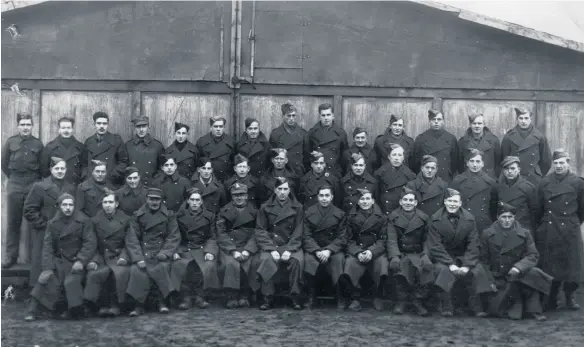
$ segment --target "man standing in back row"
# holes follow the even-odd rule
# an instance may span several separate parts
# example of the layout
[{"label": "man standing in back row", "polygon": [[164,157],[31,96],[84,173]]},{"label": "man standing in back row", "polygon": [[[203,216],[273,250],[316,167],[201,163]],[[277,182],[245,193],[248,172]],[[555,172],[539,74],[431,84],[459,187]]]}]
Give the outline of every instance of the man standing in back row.
[{"label": "man standing in back row", "polygon": [[282,148],[287,150],[288,154],[288,163],[298,175],[302,176],[305,172],[304,163],[304,153],[306,145],[306,130],[297,124],[297,108],[290,103],[281,104],[282,117],[283,121],[281,125],[273,130],[270,135],[269,141],[272,148]]},{"label": "man standing in back row", "polygon": [[153,179],[160,167],[159,158],[164,152],[164,148],[162,144],[151,136],[149,132],[149,119],[145,116],[141,116],[131,121],[133,122],[135,134],[132,139],[126,142],[125,146],[128,154],[130,165],[137,167],[140,173],[143,185],[149,187],[153,184]]},{"label": "man standing in back row", "polygon": [[[235,141],[230,135],[225,133],[226,119],[223,117],[212,117],[210,120],[210,132],[197,140],[196,145],[199,152],[199,158],[209,158],[213,169],[213,173],[219,182],[223,182],[229,178],[233,173],[233,161],[235,154]],[[200,163],[201,165],[205,165],[205,163]]]},{"label": "man standing in back row", "polygon": [[309,155],[312,151],[319,151],[324,155],[325,161],[332,172],[336,174],[339,178],[342,177],[342,158],[344,151],[349,149],[346,132],[334,122],[333,106],[327,103],[319,105],[318,109],[320,121],[311,128],[308,133],[308,147],[304,157],[305,163],[305,167],[309,167],[308,159]]}]

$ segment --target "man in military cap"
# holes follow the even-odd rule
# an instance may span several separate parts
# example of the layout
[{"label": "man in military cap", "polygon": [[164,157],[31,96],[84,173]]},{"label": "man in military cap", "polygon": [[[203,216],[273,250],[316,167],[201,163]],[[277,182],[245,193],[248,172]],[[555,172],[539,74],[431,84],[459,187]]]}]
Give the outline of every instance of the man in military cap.
[{"label": "man in military cap", "polygon": [[226,119],[223,117],[212,117],[210,120],[210,133],[205,135],[197,140],[196,145],[200,157],[206,157],[212,160],[211,161],[214,173],[218,180],[222,182],[227,179],[233,174],[232,170],[233,164],[233,158],[235,154],[235,140],[230,135],[225,133]]},{"label": "man in military cap", "polygon": [[34,321],[38,312],[39,304],[52,311],[58,310],[57,304],[64,292],[68,310],[62,314],[62,318],[83,318],[85,314],[83,292],[83,284],[86,274],[86,267],[95,254],[96,248],[96,239],[92,222],[86,217],[75,210],[75,199],[71,194],[60,194],[57,200],[58,210],[57,215],[49,221],[44,236],[42,251],[42,270],[31,293],[32,298],[25,317],[25,321]]},{"label": "man in military cap", "polygon": [[444,202],[444,207],[431,216],[428,223],[428,247],[430,259],[434,265],[436,279],[434,283],[441,291],[439,295],[441,316],[450,317],[455,313],[452,300],[454,291],[456,298],[460,300],[468,295],[469,307],[476,315],[482,317],[486,315],[480,304],[479,294],[490,292],[491,288],[486,271],[479,262],[478,233],[473,215],[462,207],[461,193],[448,187]]},{"label": "man in military cap", "polygon": [[166,154],[161,156],[160,160],[161,166],[160,168],[161,172],[155,178],[152,183],[152,186],[159,188],[162,190],[164,198],[163,202],[167,208],[174,212],[178,212],[182,204],[185,200],[187,192],[191,187],[191,183],[189,179],[181,175],[177,170],[178,167],[175,159],[172,155]]},{"label": "man in military cap", "polygon": [[96,130],[95,134],[86,139],[85,146],[88,152],[88,161],[87,166],[91,166],[91,160],[98,160],[106,162],[106,166],[108,170],[106,179],[110,180],[114,187],[118,187],[123,185],[125,174],[125,169],[128,163],[128,154],[123,141],[118,134],[113,134],[108,131],[109,119],[109,115],[104,112],[100,111],[93,114],[93,119]]},{"label": "man in military cap", "polygon": [[41,156],[41,164],[42,176],[46,177],[50,176],[50,158],[54,156],[64,158],[67,163],[67,173],[65,179],[74,185],[77,185],[83,181],[87,174],[87,168],[88,162],[87,155],[87,151],[83,143],[77,140],[73,134],[75,122],[74,118],[63,117],[58,120],[58,128],[59,136],[47,144],[44,149]]},{"label": "man in military cap", "polygon": [[[241,154],[237,154],[234,158],[234,168],[235,174],[230,178],[224,182],[225,187],[232,187],[236,183],[247,186],[247,201],[252,204],[255,208],[259,208],[262,197],[262,193],[259,179],[251,174],[250,171],[249,159]],[[229,195],[228,200],[230,201],[234,198]]]},{"label": "man in military cap", "polygon": [[541,178],[547,174],[551,166],[551,154],[547,139],[532,123],[532,116],[531,112],[525,109],[515,108],[517,125],[506,133],[501,142],[501,155],[503,158],[507,156],[516,156],[520,158],[521,175],[525,177],[536,186]]},{"label": "man in military cap", "polygon": [[142,185],[139,170],[135,167],[131,166],[126,168],[125,173],[125,184],[119,189],[115,191],[115,193],[118,199],[119,209],[130,216],[143,205],[144,205],[147,199],[147,189]]},{"label": "man in military cap", "polygon": [[258,249],[254,234],[257,214],[257,210],[248,200],[248,189],[246,185],[236,182],[230,188],[230,193],[233,199],[230,203],[223,207],[217,217],[216,227],[217,233],[217,242],[221,251],[219,256],[223,275],[223,287],[227,293],[227,308],[232,309],[238,307],[249,307],[249,295],[261,288],[257,279],[257,268],[252,267],[252,260]]},{"label": "man in military cap", "polygon": [[198,151],[196,147],[188,138],[190,127],[184,123],[175,122],[174,126],[175,134],[175,140],[170,146],[166,148],[165,153],[175,158],[177,166],[178,173],[186,178],[190,178],[196,170],[198,157]]},{"label": "man in military cap", "polygon": [[407,135],[404,129],[404,120],[403,116],[397,116],[393,114],[390,116],[389,125],[383,134],[378,136],[375,140],[374,149],[378,157],[378,165],[381,166],[388,163],[389,161],[388,157],[390,148],[389,144],[394,143],[400,145],[404,150],[404,164],[414,171],[415,169],[412,165],[413,163],[412,158],[414,146],[414,141],[411,137]]},{"label": "man in military cap", "polygon": [[516,208],[501,201],[498,205],[497,221],[484,231],[480,238],[480,262],[485,265],[493,279],[492,285],[495,293],[483,295],[489,297],[489,313],[498,316],[507,316],[512,319],[521,319],[524,312],[530,314],[538,321],[545,320],[540,299],[540,294],[548,295],[553,278],[536,267],[539,256],[530,232],[515,221]]},{"label": "man in military cap", "polygon": [[91,171],[91,177],[79,185],[76,192],[76,203],[78,211],[82,212],[90,218],[94,217],[101,209],[102,199],[107,189],[112,189],[113,187],[106,181],[107,165],[105,162],[97,160],[92,160]]},{"label": "man in military cap", "polygon": [[419,197],[417,208],[429,216],[431,216],[442,207],[448,185],[442,178],[436,175],[438,171],[438,161],[434,156],[428,155],[424,155],[422,158],[420,171],[415,179],[407,183],[406,186],[416,192]]},{"label": "man in military cap", "polygon": [[500,140],[491,132],[489,128],[485,126],[485,117],[481,114],[475,113],[468,116],[470,126],[462,137],[458,141],[458,173],[464,173],[467,169],[465,157],[471,147],[483,152],[483,160],[484,164],[483,171],[492,178],[496,180],[499,176],[500,172],[501,152]]},{"label": "man in military cap", "polygon": [[297,124],[297,110],[295,106],[288,102],[281,105],[282,123],[279,127],[273,129],[270,135],[269,141],[272,148],[282,148],[287,150],[289,158],[289,164],[298,175],[301,175],[305,173],[304,161],[304,154],[308,145],[307,142],[307,131]]},{"label": "man in military cap", "polygon": [[458,169],[457,154],[458,156],[458,147],[456,138],[451,133],[444,129],[445,121],[443,113],[437,110],[428,110],[428,117],[430,124],[430,128],[416,137],[414,144],[413,162],[412,165],[418,171],[421,167],[421,161],[423,156],[427,154],[431,155],[437,158],[438,162],[438,171],[437,175],[449,183]]},{"label": "man in military cap", "polygon": [[176,217],[172,211],[168,210],[162,202],[163,196],[162,191],[157,188],[148,188],[146,204],[134,213],[126,239],[126,246],[132,265],[130,271],[130,277],[127,292],[134,301],[134,307],[130,314],[131,318],[143,314],[143,306],[153,286],[152,290],[158,305],[159,312],[165,314],[169,312],[168,303],[168,298],[171,293],[178,289],[174,287],[170,277],[171,263],[180,243],[181,238]]},{"label": "man in military cap", "polygon": [[353,144],[349,148],[344,151],[343,156],[342,164],[343,170],[343,176],[350,171],[350,158],[353,153],[358,153],[362,154],[365,159],[366,163],[366,168],[369,173],[373,174],[376,169],[380,166],[379,163],[378,156],[375,150],[367,141],[367,137],[368,135],[366,130],[360,127],[356,127],[353,132]]},{"label": "man in military cap", "polygon": [[[304,270],[306,274],[306,286],[309,297],[307,307],[311,309],[315,303],[316,299],[317,286],[316,281],[317,273],[328,273],[337,292],[338,308],[345,309],[348,304],[346,298],[342,296],[341,289],[338,283],[339,279],[344,269],[345,251],[348,240],[345,213],[333,205],[333,188],[327,185],[323,185],[318,188],[318,203],[307,209],[304,215],[303,226],[303,237],[304,261]],[[361,306],[354,305],[351,309],[358,310]]]},{"label": "man in military cap", "polygon": [[26,198],[34,183],[40,178],[41,174],[39,165],[43,148],[41,141],[32,135],[33,121],[31,115],[17,113],[18,134],[8,138],[2,149],[1,162],[2,172],[7,176],[8,180],[6,188],[7,192],[7,218],[6,245],[4,259],[2,259],[2,268],[8,268],[12,266],[16,263],[18,257],[24,204]]},{"label": "man in military cap", "polygon": [[537,188],[525,178],[520,175],[520,161],[519,157],[513,156],[506,156],[501,163],[502,173],[495,187],[495,193],[497,201],[503,202],[512,205],[516,208],[515,217],[515,221],[519,223],[523,227],[529,230],[534,235],[536,224],[539,219],[537,215],[539,211],[537,196]]},{"label": "man in military cap", "polygon": [[162,143],[152,137],[149,132],[149,119],[145,116],[140,116],[132,120],[134,127],[134,135],[132,139],[126,142],[125,146],[129,159],[129,164],[138,168],[141,175],[142,184],[148,187],[152,184],[152,181],[158,170],[161,165],[159,161],[160,156],[165,152]]},{"label": "man in military cap", "polygon": [[275,292],[275,281],[278,277],[287,276],[294,309],[298,310],[302,309],[299,300],[304,262],[304,254],[302,248],[303,226],[303,209],[301,204],[297,202],[294,196],[290,194],[291,190],[288,179],[282,177],[278,179],[275,188],[275,193],[259,209],[256,222],[255,236],[259,251],[254,258],[253,262],[257,264],[257,272],[261,280],[261,291],[263,295],[263,302],[260,306],[260,310],[269,310],[273,305],[273,296]]},{"label": "man in military cap", "polygon": [[388,215],[399,206],[401,192],[401,188],[416,177],[416,174],[412,171],[404,164],[405,156],[405,149],[399,145],[392,143],[388,145],[391,149],[387,151],[389,162],[385,164],[374,173],[374,177],[378,181],[379,189],[379,205],[382,211]]},{"label": "man in military cap", "polygon": [[311,168],[300,180],[298,198],[305,208],[306,209],[318,203],[318,188],[324,184],[329,185],[333,190],[333,204],[338,207],[340,207],[342,197],[338,178],[327,169],[327,165],[321,152],[314,151],[309,154]]},{"label": "man in military cap", "polygon": [[581,306],[575,301],[574,293],[584,280],[584,247],[580,229],[584,220],[584,179],[571,172],[569,154],[563,149],[556,149],[552,155],[553,172],[544,177],[539,183],[537,196],[539,200],[538,206],[540,209],[539,216],[543,216],[534,237],[541,257],[540,262],[542,270],[554,277],[547,307],[552,310],[556,308],[558,291],[562,282],[565,295],[566,308],[574,310],[578,310]]},{"label": "man in military cap", "polygon": [[279,148],[272,148],[270,154],[271,164],[267,172],[260,179],[260,185],[263,189],[262,196],[262,201],[266,201],[271,197],[274,192],[278,182],[278,178],[282,177],[287,178],[290,186],[291,192],[295,197],[298,192],[298,182],[300,177],[288,163],[287,149]]},{"label": "man in military cap", "polygon": [[333,106],[326,103],[319,105],[318,110],[320,121],[313,126],[308,132],[308,140],[306,151],[304,155],[305,167],[309,167],[307,162],[309,153],[313,151],[318,151],[323,153],[327,165],[338,177],[342,177],[343,172],[342,165],[342,158],[344,151],[348,149],[347,133],[340,126],[334,123],[334,119]]}]

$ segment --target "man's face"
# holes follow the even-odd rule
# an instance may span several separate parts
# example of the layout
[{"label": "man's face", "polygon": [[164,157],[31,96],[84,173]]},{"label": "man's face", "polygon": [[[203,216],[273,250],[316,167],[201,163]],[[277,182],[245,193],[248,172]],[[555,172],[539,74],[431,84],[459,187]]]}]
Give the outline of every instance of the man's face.
[{"label": "man's face", "polygon": [[390,162],[392,166],[397,167],[401,166],[403,164],[404,160],[404,150],[401,148],[397,148],[393,150],[392,150],[388,156]]},{"label": "man's face", "polygon": [[483,169],[484,165],[484,163],[481,155],[478,155],[471,158],[467,161],[467,166],[472,173],[478,173]]},{"label": "man's face", "polygon": [[30,119],[23,119],[19,121],[18,126],[18,130],[20,135],[24,137],[27,137],[31,135],[32,129],[32,120]]},{"label": "man's face", "polygon": [[51,173],[53,177],[59,180],[63,179],[65,177],[67,169],[66,167],[66,163],[63,161],[62,161],[58,163],[51,168]]},{"label": "man's face", "polygon": [[476,135],[482,135],[484,130],[485,125],[484,124],[484,118],[483,116],[479,116],[475,118],[475,119],[471,124],[471,131]]},{"label": "man's face", "polygon": [[175,140],[179,143],[184,143],[187,139],[188,133],[186,129],[187,128],[181,128],[175,132]]},{"label": "man's face", "polygon": [[140,182],[140,177],[138,172],[134,172],[126,177],[126,181],[129,187],[133,189],[139,186]]},{"label": "man's face", "polygon": [[64,138],[69,138],[72,136],[73,132],[73,127],[72,123],[67,121],[64,121],[59,123],[59,134]]},{"label": "man's face", "polygon": [[287,155],[283,153],[279,153],[278,155],[272,158],[272,162],[275,168],[278,169],[283,169],[287,163],[288,161]]},{"label": "man's face", "polygon": [[511,228],[513,225],[515,221],[515,215],[510,212],[504,212],[506,213],[502,213],[498,216],[498,220],[502,228],[507,229]]},{"label": "man's face", "polygon": [[92,177],[93,177],[95,181],[100,182],[104,182],[104,181],[106,177],[106,165],[97,165],[99,166],[95,166],[92,172]]},{"label": "man's face", "polygon": [[119,204],[116,200],[114,195],[110,194],[103,197],[102,202],[102,206],[105,213],[110,215],[115,213],[117,208]]},{"label": "man's face", "polygon": [[196,211],[200,209],[203,203],[203,201],[201,195],[198,193],[194,193],[192,194],[191,194],[187,201],[189,207],[192,211]]},{"label": "man's face", "polygon": [[363,210],[369,210],[374,204],[374,199],[373,199],[371,194],[369,193],[368,193],[361,195],[361,196],[357,202],[359,207]]},{"label": "man's face", "polygon": [[135,126],[135,133],[137,136],[137,137],[141,138],[145,137],[148,134],[149,126],[150,125],[143,124]]},{"label": "man's face", "polygon": [[327,127],[331,126],[334,119],[334,115],[331,109],[320,110],[320,121],[322,126]]},{"label": "man's face", "polygon": [[433,162],[429,162],[425,164],[422,167],[421,172],[422,170],[422,175],[427,179],[433,179],[435,176],[437,172],[437,163]]},{"label": "man's face", "polygon": [[95,121],[96,133],[100,135],[102,135],[106,133],[108,128],[109,120],[106,118],[97,118]]},{"label": "man's face", "polygon": [[250,170],[250,168],[248,164],[248,162],[242,162],[233,167],[238,177],[242,178],[246,177]]},{"label": "man's face", "polygon": [[333,195],[330,189],[321,189],[318,194],[318,200],[319,204],[323,207],[327,207],[331,204],[333,197]]},{"label": "man's face", "polygon": [[526,129],[530,126],[532,121],[530,112],[525,114],[519,115],[516,117],[518,126],[522,129]]},{"label": "man's face", "polygon": [[318,160],[311,162],[311,167],[314,173],[319,174],[320,174],[324,171],[326,167],[326,163],[323,157],[319,157]]},{"label": "man's face", "polygon": [[296,121],[297,115],[295,110],[294,110],[282,116],[283,117],[283,121],[289,126],[293,126],[296,125]]},{"label": "man's face", "polygon": [[248,194],[246,193],[235,193],[237,194],[232,194],[233,202],[235,206],[241,207],[246,205],[248,200]]},{"label": "man's face", "polygon": [[258,138],[259,134],[259,126],[258,122],[253,122],[246,128],[246,132],[249,137],[249,138],[254,139]]},{"label": "man's face", "polygon": [[561,175],[566,173],[569,171],[570,167],[570,162],[569,158],[565,157],[564,158],[560,158],[553,161],[554,172]]},{"label": "man's face", "polygon": [[438,113],[435,117],[430,120],[430,124],[431,128],[435,130],[439,130],[443,129],[444,125],[444,115],[443,117],[442,113]]},{"label": "man's face", "polygon": [[355,135],[354,140],[355,145],[360,148],[365,146],[367,143],[367,137],[365,132],[363,132]]},{"label": "man's face", "polygon": [[404,123],[403,119],[400,119],[400,120],[393,122],[390,126],[392,134],[396,136],[401,136],[403,132],[404,128]]},{"label": "man's face", "polygon": [[414,194],[406,194],[400,199],[399,203],[403,210],[407,212],[413,211],[416,207],[418,203],[416,199]]},{"label": "man's face", "polygon": [[360,176],[364,174],[366,165],[365,164],[365,160],[362,158],[350,166],[354,175]]},{"label": "man's face", "polygon": [[61,212],[66,216],[70,216],[73,214],[74,210],[74,200],[72,199],[65,199],[61,202],[60,206]]},{"label": "man's face", "polygon": [[444,204],[446,209],[449,213],[453,213],[457,212],[462,205],[461,198],[459,195],[454,195],[456,196],[449,197],[444,200]]},{"label": "man's face", "polygon": [[288,197],[290,193],[290,188],[288,183],[284,183],[276,187],[275,192],[277,199],[281,201],[284,201],[289,198]]},{"label": "man's face", "polygon": [[517,178],[520,174],[520,167],[518,163],[513,163],[503,168],[503,175],[509,180],[513,180]]},{"label": "man's face", "polygon": [[154,196],[148,196],[146,202],[147,200],[147,204],[150,210],[155,211],[156,211],[160,208],[162,200],[160,197]]},{"label": "man's face", "polygon": [[214,122],[211,127],[211,134],[216,137],[220,137],[223,135],[224,131],[225,125],[223,120],[219,120]]},{"label": "man's face", "polygon": [[169,159],[164,163],[162,167],[162,171],[167,175],[171,176],[172,175],[176,172],[177,168],[177,166],[174,160],[175,159]]},{"label": "man's face", "polygon": [[207,162],[206,164],[198,168],[199,175],[204,179],[208,180],[212,176],[213,172],[213,170],[212,166],[210,162]]}]

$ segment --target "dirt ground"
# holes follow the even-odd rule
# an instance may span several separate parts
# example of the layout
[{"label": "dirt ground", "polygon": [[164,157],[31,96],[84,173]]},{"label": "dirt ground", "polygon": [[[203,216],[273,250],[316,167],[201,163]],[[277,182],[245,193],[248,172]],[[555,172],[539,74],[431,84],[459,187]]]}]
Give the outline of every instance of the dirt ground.
[{"label": "dirt ground", "polygon": [[388,312],[377,312],[370,307],[356,313],[348,311],[338,313],[334,307],[319,308],[312,311],[294,311],[288,308],[278,308],[265,312],[254,308],[231,310],[216,306],[207,310],[174,311],[165,316],[155,313],[149,313],[138,318],[120,317],[113,319],[92,318],[81,321],[41,320],[30,323],[23,322],[25,303],[21,301],[9,301],[1,310],[1,346],[60,346],[64,347],[73,346],[226,346],[234,347],[255,346],[463,346],[582,346],[584,342],[584,312],[559,311],[548,314],[548,321],[540,323],[533,320],[515,321],[491,318],[482,319],[467,317],[444,319],[435,314],[428,318],[406,315],[397,317]]}]

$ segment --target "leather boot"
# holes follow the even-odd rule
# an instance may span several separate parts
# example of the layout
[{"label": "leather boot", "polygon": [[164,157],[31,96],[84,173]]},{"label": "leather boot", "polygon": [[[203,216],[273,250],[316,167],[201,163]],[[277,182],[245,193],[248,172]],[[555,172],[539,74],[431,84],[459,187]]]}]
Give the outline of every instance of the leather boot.
[{"label": "leather boot", "polygon": [[297,294],[292,294],[291,297],[293,308],[295,310],[302,310],[302,305],[300,304],[299,295]]},{"label": "leather boot", "polygon": [[273,296],[269,295],[265,295],[267,296],[264,296],[263,302],[260,306],[259,309],[262,310],[268,310],[272,308],[273,306]]},{"label": "leather boot", "polygon": [[33,321],[37,319],[38,309],[38,302],[35,298],[31,298],[31,300],[27,308],[27,312],[24,318],[25,321]]},{"label": "leather boot", "polygon": [[397,302],[392,311],[394,313],[392,314],[401,315],[404,313],[406,305],[406,302],[401,300]]},{"label": "leather boot", "polygon": [[454,315],[453,310],[453,304],[452,302],[451,293],[447,292],[443,292],[439,294],[440,302],[440,311],[442,316],[445,317],[451,317]]},{"label": "leather boot", "polygon": [[205,309],[209,307],[211,305],[201,296],[196,296],[195,300],[195,304],[198,308],[203,309]]},{"label": "leather boot", "polygon": [[226,307],[229,309],[234,309],[238,307],[237,296],[237,291],[232,289],[231,289],[227,291],[227,298]]},{"label": "leather boot", "polygon": [[420,316],[424,317],[429,315],[429,313],[425,307],[423,305],[421,301],[416,299],[416,300],[413,301],[412,304],[414,307],[418,316]]},{"label": "leather boot", "polygon": [[579,310],[580,308],[580,306],[576,301],[573,294],[575,293],[573,292],[565,292],[566,308],[570,310]]}]

